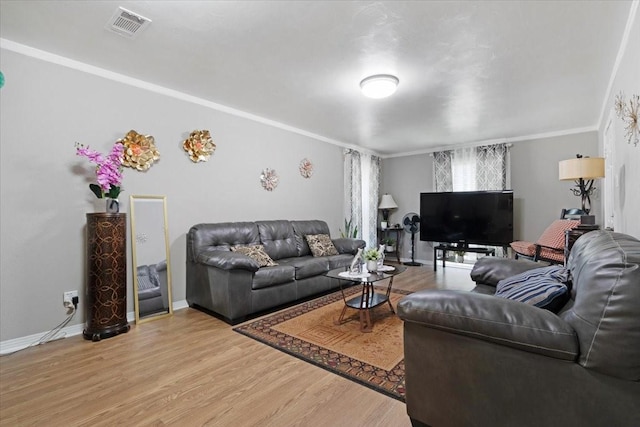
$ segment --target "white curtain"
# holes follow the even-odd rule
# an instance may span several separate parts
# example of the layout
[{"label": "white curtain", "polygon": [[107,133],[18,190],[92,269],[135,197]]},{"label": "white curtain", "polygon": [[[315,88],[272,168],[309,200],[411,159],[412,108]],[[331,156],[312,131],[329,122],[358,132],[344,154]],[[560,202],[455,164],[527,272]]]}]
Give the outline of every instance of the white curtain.
[{"label": "white curtain", "polygon": [[451,165],[452,177],[453,191],[472,191],[476,190],[476,174],[477,162],[476,147],[467,147],[453,150],[452,161]]},{"label": "white curtain", "polygon": [[363,192],[363,238],[367,243],[367,247],[377,247],[377,241],[378,207],[380,175],[380,158],[376,156],[372,155],[363,154],[363,164],[363,182],[365,185],[365,189]]},{"label": "white curtain", "polygon": [[377,247],[377,224],[380,172],[380,158],[374,155],[362,154],[355,150],[347,149],[344,153],[344,177],[345,187],[344,196],[345,219],[352,222],[352,227],[358,226],[358,237],[366,241],[367,247]]},{"label": "white curtain", "polygon": [[361,161],[360,153],[356,150],[346,149],[344,153],[344,216],[346,221],[351,221],[352,228],[357,227],[359,238],[362,228],[362,184]]},{"label": "white curtain", "polygon": [[437,192],[444,192],[453,191],[452,174],[452,158],[453,152],[451,151],[434,152],[434,190]]},{"label": "white curtain", "polygon": [[496,145],[476,147],[476,190],[506,190],[510,184],[508,179],[509,173],[509,147],[505,144],[496,144]]},{"label": "white curtain", "polygon": [[455,191],[498,190],[506,189],[510,186],[509,173],[509,146],[505,144],[496,144],[488,146],[471,147],[439,152],[434,153],[434,186],[436,192]]}]

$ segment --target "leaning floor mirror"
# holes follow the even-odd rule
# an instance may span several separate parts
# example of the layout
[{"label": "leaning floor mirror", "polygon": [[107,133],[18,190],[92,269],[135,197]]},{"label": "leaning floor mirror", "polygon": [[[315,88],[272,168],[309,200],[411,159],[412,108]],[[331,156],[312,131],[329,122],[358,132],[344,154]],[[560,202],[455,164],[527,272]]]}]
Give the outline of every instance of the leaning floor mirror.
[{"label": "leaning floor mirror", "polygon": [[166,196],[130,195],[131,242],[132,248],[135,317],[136,324],[169,316],[173,314],[172,303],[169,243],[166,202]]}]

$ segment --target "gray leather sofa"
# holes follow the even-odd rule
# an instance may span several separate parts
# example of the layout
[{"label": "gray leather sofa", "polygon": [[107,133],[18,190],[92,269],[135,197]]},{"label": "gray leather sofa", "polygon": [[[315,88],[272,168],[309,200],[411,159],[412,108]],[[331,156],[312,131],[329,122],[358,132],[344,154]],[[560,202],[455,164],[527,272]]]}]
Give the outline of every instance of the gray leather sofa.
[{"label": "gray leather sofa", "polygon": [[[324,221],[314,220],[298,221],[276,220],[274,221],[238,222],[193,225],[187,234],[186,295],[189,306],[203,309],[219,316],[229,323],[234,324],[258,313],[329,291],[339,285],[337,280],[326,277],[325,273],[335,268],[348,266],[359,248],[363,248],[366,243],[362,240],[338,238],[332,240],[339,254],[321,257],[313,257],[304,235],[329,234],[329,227]],[[263,245],[266,252],[279,265],[266,267],[260,267],[257,261],[247,256],[230,250],[233,245]]]},{"label": "gray leather sofa", "polygon": [[479,283],[475,293],[442,290],[424,291],[407,296],[399,303],[398,314],[404,321],[407,411],[414,426],[617,426],[640,426],[640,240],[627,235],[605,231],[594,231],[581,236],[573,247],[567,264],[572,280],[571,298],[557,314],[523,303],[488,295],[499,280],[529,268],[536,268],[535,263],[502,259],[486,260],[477,264],[471,276]]},{"label": "gray leather sofa", "polygon": [[168,301],[167,268],[166,259],[156,264],[150,265],[142,265],[137,267],[138,285],[138,293],[139,315],[144,316],[156,313],[168,311]]}]

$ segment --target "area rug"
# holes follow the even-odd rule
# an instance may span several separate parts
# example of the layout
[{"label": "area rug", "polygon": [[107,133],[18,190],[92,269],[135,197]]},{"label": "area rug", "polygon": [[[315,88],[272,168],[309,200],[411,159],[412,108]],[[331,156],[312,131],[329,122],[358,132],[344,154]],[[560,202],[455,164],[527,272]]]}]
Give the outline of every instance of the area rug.
[{"label": "area rug", "polygon": [[[235,331],[259,341],[272,347],[404,402],[405,396],[403,337],[402,321],[389,308],[388,304],[381,305],[372,310],[373,329],[371,333],[360,332],[359,314],[358,310],[347,308],[347,321],[340,325],[335,324],[344,305],[343,294],[339,291],[236,327]],[[391,290],[390,299],[395,310],[397,302],[410,292],[399,290]],[[347,300],[361,291],[361,286],[354,286],[344,290]],[[377,286],[375,291],[384,293],[387,289]]]}]

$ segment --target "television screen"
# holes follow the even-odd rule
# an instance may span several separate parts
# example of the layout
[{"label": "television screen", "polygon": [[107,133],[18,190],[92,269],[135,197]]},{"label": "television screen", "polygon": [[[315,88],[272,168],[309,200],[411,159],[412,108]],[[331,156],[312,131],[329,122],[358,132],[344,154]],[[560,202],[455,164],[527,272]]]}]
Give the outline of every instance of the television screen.
[{"label": "television screen", "polygon": [[420,202],[420,240],[427,241],[449,243],[505,246],[513,241],[513,191],[475,191],[473,192],[455,192],[421,193]]}]

